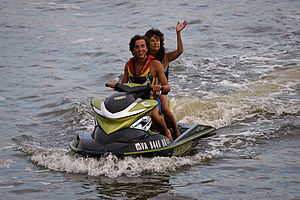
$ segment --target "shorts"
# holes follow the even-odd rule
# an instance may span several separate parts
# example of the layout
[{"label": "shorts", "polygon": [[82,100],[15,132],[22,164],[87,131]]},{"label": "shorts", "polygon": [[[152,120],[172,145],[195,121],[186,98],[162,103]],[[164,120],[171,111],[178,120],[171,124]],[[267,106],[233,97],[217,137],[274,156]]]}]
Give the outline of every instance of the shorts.
[{"label": "shorts", "polygon": [[157,105],[159,109],[159,114],[162,114],[161,109],[161,102],[159,98],[158,97],[155,99],[158,103],[158,105]]}]

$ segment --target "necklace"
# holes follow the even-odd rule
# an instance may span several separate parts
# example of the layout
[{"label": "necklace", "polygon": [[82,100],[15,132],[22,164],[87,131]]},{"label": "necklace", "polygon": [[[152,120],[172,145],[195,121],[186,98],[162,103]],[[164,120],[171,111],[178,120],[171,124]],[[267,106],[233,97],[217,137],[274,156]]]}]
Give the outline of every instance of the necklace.
[{"label": "necklace", "polygon": [[[139,71],[138,75],[140,75],[144,68],[148,59],[146,58],[143,64],[143,65]],[[137,76],[136,73],[136,64],[135,66],[136,57],[133,61],[134,77],[135,76],[136,77]]]}]

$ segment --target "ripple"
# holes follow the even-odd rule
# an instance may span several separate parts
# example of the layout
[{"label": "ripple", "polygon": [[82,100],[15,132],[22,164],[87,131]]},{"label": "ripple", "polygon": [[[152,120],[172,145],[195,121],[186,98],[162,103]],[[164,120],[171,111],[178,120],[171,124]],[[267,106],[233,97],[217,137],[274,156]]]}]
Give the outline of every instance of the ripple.
[{"label": "ripple", "polygon": [[53,2],[41,3],[30,3],[24,2],[25,10],[38,10],[51,11],[55,11],[72,10],[80,10],[80,6],[76,5],[78,4],[57,3]]}]

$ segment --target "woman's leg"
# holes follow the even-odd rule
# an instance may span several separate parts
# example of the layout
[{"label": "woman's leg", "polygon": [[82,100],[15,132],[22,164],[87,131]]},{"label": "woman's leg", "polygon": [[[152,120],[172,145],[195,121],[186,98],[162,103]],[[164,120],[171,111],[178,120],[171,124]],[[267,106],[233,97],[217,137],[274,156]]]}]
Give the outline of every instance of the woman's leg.
[{"label": "woman's leg", "polygon": [[161,95],[159,96],[161,103],[161,110],[167,123],[169,124],[175,133],[177,137],[180,136],[180,132],[179,132],[176,120],[174,115],[170,109],[169,108],[167,97],[167,95]]},{"label": "woman's leg", "polygon": [[164,119],[159,113],[159,108],[156,106],[151,112],[151,117],[154,123],[156,123],[162,130],[166,137],[167,137],[171,140],[173,140],[171,134],[170,130],[168,129]]}]

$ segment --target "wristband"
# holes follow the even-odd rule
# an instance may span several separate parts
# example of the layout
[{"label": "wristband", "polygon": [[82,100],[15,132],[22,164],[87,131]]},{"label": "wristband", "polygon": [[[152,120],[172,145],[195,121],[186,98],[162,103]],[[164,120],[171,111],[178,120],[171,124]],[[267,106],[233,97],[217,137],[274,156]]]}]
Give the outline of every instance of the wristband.
[{"label": "wristband", "polygon": [[163,94],[164,89],[164,85],[162,85],[160,90],[162,91]]},{"label": "wristband", "polygon": [[169,92],[164,92],[164,86],[162,85],[161,91],[163,92],[160,94],[164,95],[167,95],[168,93]]}]

